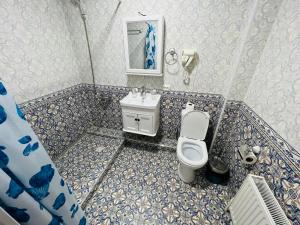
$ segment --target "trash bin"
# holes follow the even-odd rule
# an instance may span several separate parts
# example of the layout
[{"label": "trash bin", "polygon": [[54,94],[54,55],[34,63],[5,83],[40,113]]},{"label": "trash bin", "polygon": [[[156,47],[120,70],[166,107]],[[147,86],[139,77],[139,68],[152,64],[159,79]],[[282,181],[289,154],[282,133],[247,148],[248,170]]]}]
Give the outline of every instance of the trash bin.
[{"label": "trash bin", "polygon": [[229,178],[229,168],[225,163],[220,157],[214,156],[213,158],[208,161],[206,173],[206,178],[211,182],[215,184],[226,184]]}]

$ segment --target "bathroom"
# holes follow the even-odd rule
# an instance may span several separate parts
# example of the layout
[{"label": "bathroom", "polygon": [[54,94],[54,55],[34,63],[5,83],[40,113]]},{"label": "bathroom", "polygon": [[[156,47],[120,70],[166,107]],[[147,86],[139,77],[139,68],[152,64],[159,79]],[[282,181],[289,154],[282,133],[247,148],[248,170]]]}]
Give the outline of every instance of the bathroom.
[{"label": "bathroom", "polygon": [[113,0],[0,0],[0,225],[119,224],[235,224],[239,225],[280,224],[300,225],[300,0],[183,0],[179,1]]}]

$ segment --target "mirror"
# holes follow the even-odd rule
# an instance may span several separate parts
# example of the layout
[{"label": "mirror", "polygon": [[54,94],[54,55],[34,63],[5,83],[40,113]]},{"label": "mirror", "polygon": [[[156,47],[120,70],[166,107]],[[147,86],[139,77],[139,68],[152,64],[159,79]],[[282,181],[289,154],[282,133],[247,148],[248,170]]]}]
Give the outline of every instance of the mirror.
[{"label": "mirror", "polygon": [[124,19],[124,25],[123,29],[124,35],[124,41],[126,64],[126,74],[131,75],[143,75],[162,76],[163,45],[164,29],[164,21],[162,16],[147,16],[143,17],[128,18]]}]

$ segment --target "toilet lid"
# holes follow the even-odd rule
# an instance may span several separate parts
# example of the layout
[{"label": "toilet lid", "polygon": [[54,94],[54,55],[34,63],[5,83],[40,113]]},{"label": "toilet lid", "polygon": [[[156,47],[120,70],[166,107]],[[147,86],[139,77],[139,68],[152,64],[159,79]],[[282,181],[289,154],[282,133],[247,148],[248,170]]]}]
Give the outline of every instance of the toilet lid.
[{"label": "toilet lid", "polygon": [[193,139],[204,140],[208,129],[209,123],[209,114],[205,112],[195,110],[190,112],[183,116],[182,121],[181,128],[181,132],[180,136],[181,136]]}]

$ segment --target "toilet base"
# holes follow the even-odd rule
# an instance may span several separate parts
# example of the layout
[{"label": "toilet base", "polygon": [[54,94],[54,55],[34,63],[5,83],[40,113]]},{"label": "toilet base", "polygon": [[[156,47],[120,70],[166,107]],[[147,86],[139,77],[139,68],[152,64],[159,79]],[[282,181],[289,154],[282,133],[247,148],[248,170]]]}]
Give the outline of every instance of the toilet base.
[{"label": "toilet base", "polygon": [[180,163],[178,165],[178,170],[179,176],[182,181],[186,183],[190,183],[194,180],[195,176],[195,170]]}]

